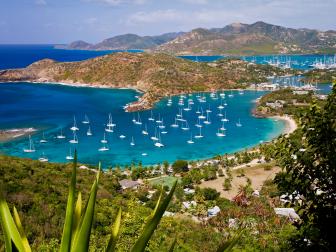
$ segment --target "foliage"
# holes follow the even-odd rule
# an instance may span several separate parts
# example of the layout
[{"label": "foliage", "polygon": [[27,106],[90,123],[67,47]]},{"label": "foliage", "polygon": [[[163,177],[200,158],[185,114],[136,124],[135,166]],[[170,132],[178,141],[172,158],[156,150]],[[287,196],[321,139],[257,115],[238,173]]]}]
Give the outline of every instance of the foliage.
[{"label": "foliage", "polygon": [[172,166],[174,173],[176,173],[187,172],[188,170],[188,162],[184,160],[176,160],[172,165]]},{"label": "foliage", "polygon": [[[287,194],[288,198],[298,211],[301,220],[297,225],[299,232],[294,242],[294,246],[298,249],[302,250],[321,251],[332,251],[336,246],[333,232],[329,231],[334,229],[336,225],[336,210],[335,206],[336,190],[336,156],[335,152],[336,148],[336,88],[334,84],[332,93],[330,94],[326,103],[323,107],[312,105],[308,113],[303,116],[301,120],[301,124],[302,130],[297,132],[289,138],[283,137],[276,143],[278,151],[277,158],[283,169],[282,173],[278,174],[275,180],[281,193]],[[300,200],[300,204],[296,203],[297,196]]]}]

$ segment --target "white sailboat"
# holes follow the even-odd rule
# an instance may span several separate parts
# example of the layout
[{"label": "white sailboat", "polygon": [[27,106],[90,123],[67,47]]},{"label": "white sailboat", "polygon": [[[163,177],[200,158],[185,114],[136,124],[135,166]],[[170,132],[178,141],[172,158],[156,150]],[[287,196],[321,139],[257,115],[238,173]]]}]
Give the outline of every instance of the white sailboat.
[{"label": "white sailboat", "polygon": [[91,130],[90,125],[89,127],[86,134],[88,135],[86,136],[92,136],[93,135]]},{"label": "white sailboat", "polygon": [[203,137],[201,130],[202,129],[200,126],[199,130],[199,134],[194,137],[198,139],[200,138],[204,138]]},{"label": "white sailboat", "polygon": [[36,151],[32,140],[31,135],[29,135],[29,148],[25,149],[22,150],[27,153],[31,153]]},{"label": "white sailboat", "polygon": [[189,130],[190,129],[187,121],[186,120],[184,124],[182,123],[181,129],[185,131]]},{"label": "white sailboat", "polygon": [[78,139],[75,131],[73,131],[73,140],[72,138],[69,142],[72,144],[78,144]]},{"label": "white sailboat", "polygon": [[237,127],[242,127],[242,125],[240,121],[240,117],[238,121],[236,124]]},{"label": "white sailboat", "polygon": [[208,124],[207,125],[211,124],[211,121],[209,116],[209,112],[207,112],[206,121],[205,119],[204,124]]},{"label": "white sailboat", "polygon": [[187,142],[189,144],[194,144],[193,137],[192,136],[192,132],[190,138]]},{"label": "white sailboat", "polygon": [[145,153],[140,154],[143,156],[147,156],[149,154]]},{"label": "white sailboat", "polygon": [[157,129],[155,126],[155,132],[154,136],[151,137],[151,140],[156,141],[158,140],[157,133]]},{"label": "white sailboat", "polygon": [[162,120],[160,118],[160,113],[158,116],[158,120],[156,120],[156,123],[160,124],[161,122],[162,124]]},{"label": "white sailboat", "polygon": [[108,122],[106,126],[108,127],[112,127],[112,128],[116,126],[116,125],[117,124],[113,123],[113,119],[111,113],[109,113],[109,114],[108,118],[109,116]]},{"label": "white sailboat", "polygon": [[231,89],[231,93],[227,96],[231,98],[234,97],[233,92]]},{"label": "white sailboat", "polygon": [[206,118],[203,114],[203,109],[201,107],[201,115],[198,116],[199,119],[206,119]]},{"label": "white sailboat", "polygon": [[188,101],[188,107],[182,109],[185,111],[190,111],[191,109],[190,103]]},{"label": "white sailboat", "polygon": [[138,112],[138,118],[135,122],[136,125],[142,125],[140,114]]},{"label": "white sailboat", "polygon": [[216,134],[218,137],[224,137],[225,135],[225,131],[221,128],[219,129],[218,130]]},{"label": "white sailboat", "polygon": [[153,112],[151,110],[151,116],[147,119],[150,121],[154,121],[155,120],[153,116]]},{"label": "white sailboat", "polygon": [[164,147],[164,146],[161,141],[161,137],[159,132],[159,134],[158,141],[154,143],[155,146],[160,148],[163,147]]},{"label": "white sailboat", "polygon": [[225,114],[223,119],[221,120],[224,122],[228,122],[229,120],[228,118],[227,120],[226,112],[225,110]]},{"label": "white sailboat", "polygon": [[196,119],[198,120],[196,124],[194,125],[199,128],[203,127],[201,124],[200,118]]},{"label": "white sailboat", "polygon": [[176,128],[180,127],[179,126],[177,123],[177,119],[175,116],[175,121],[172,125],[171,123],[171,127]]},{"label": "white sailboat", "polygon": [[121,139],[125,139],[127,137],[124,135],[120,135],[119,138]]},{"label": "white sailboat", "polygon": [[106,146],[105,142],[102,147],[97,150],[100,152],[104,152],[109,150],[110,149]]},{"label": "white sailboat", "polygon": [[196,112],[196,114],[200,114],[201,112],[200,113],[200,109],[199,106]]},{"label": "white sailboat", "polygon": [[77,126],[76,119],[74,115],[74,121],[73,126],[69,129],[73,131],[78,131],[79,129]]},{"label": "white sailboat", "polygon": [[107,143],[108,141],[106,139],[106,135],[104,131],[104,136],[102,140],[99,142],[103,143]]},{"label": "white sailboat", "polygon": [[44,132],[43,131],[42,140],[41,138],[40,143],[47,143],[48,142],[45,138]]},{"label": "white sailboat", "polygon": [[135,145],[134,138],[132,136],[132,140],[130,144],[132,146],[134,146]]},{"label": "white sailboat", "polygon": [[164,129],[165,127],[165,125],[163,123],[163,119],[162,117],[161,122],[158,127],[161,129]]},{"label": "white sailboat", "polygon": [[73,160],[74,158],[72,154],[71,147],[69,150],[69,155],[66,156],[66,160]]},{"label": "white sailboat", "polygon": [[45,154],[44,155],[44,151],[38,160],[41,162],[48,162],[49,161]]},{"label": "white sailboat", "polygon": [[89,124],[90,122],[88,117],[85,113],[84,120],[81,122],[84,124]]},{"label": "white sailboat", "polygon": [[145,128],[146,129],[142,130],[142,134],[144,135],[148,135],[147,127],[147,123],[145,126]]},{"label": "white sailboat", "polygon": [[64,136],[62,131],[63,131],[61,127],[61,131],[59,136],[58,134],[56,137],[58,139],[64,139],[67,137]]}]

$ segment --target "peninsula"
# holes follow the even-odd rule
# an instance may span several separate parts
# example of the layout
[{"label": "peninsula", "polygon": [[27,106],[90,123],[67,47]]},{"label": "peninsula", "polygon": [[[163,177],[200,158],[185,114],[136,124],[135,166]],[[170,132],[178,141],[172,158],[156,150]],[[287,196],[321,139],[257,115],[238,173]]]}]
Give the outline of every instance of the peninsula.
[{"label": "peninsula", "polygon": [[259,83],[266,82],[268,76],[295,74],[299,72],[291,69],[282,69],[267,65],[259,65],[247,62],[237,59],[223,59],[216,62],[208,63],[194,62],[184,59],[161,53],[157,54],[139,53],[116,53],[78,62],[58,62],[49,59],[45,59],[34,63],[23,69],[13,69],[0,71],[0,82],[18,82],[22,81],[44,83],[62,83],[75,86],[84,86],[119,88],[129,88],[139,90],[144,93],[139,100],[128,106],[127,110],[131,111],[148,109],[161,98],[184,93],[200,92],[230,89],[246,88],[252,83]]}]

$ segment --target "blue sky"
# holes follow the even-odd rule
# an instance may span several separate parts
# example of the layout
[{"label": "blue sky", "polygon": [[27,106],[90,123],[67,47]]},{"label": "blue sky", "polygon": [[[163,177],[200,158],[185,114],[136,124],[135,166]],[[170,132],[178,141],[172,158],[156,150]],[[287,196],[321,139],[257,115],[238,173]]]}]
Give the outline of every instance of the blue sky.
[{"label": "blue sky", "polygon": [[222,27],[233,22],[252,23],[261,20],[270,23],[296,28],[310,28],[324,30],[332,29],[336,31],[336,0],[172,0],[168,1],[156,0],[0,0],[0,43],[67,43],[79,39],[94,43],[115,35],[127,33],[135,33],[141,35],[155,35],[175,31],[187,31],[199,27],[209,28],[216,27]]}]

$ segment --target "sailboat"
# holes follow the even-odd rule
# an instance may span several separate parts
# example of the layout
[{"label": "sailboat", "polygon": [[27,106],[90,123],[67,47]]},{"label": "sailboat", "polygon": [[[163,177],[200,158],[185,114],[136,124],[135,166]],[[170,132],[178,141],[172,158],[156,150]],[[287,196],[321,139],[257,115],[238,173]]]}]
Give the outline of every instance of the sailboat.
[{"label": "sailboat", "polygon": [[72,127],[70,129],[73,131],[77,131],[80,129],[77,127],[75,115],[74,117],[74,123]]},{"label": "sailboat", "polygon": [[106,136],[105,132],[104,131],[104,136],[102,140],[99,142],[103,143],[107,143]]},{"label": "sailboat", "polygon": [[198,118],[198,120],[196,124],[194,125],[199,128],[204,127],[201,125],[200,118]]},{"label": "sailboat", "polygon": [[175,121],[172,125],[171,123],[171,127],[176,128],[180,127],[179,126],[177,123],[177,119],[175,116]]},{"label": "sailboat", "polygon": [[158,141],[154,143],[155,146],[160,148],[165,146],[161,143],[161,137],[159,132],[159,134]]},{"label": "sailboat", "polygon": [[48,162],[49,161],[47,157],[45,156],[44,151],[38,160],[41,162]]},{"label": "sailboat", "polygon": [[211,113],[212,111],[210,107],[210,105],[209,105],[207,110],[206,111],[207,113]]},{"label": "sailboat", "polygon": [[154,136],[151,137],[151,140],[156,141],[158,140],[157,135],[157,129],[155,126],[155,132]]},{"label": "sailboat", "polygon": [[216,134],[218,137],[224,137],[225,135],[225,130],[224,132],[223,128],[222,128],[218,129],[218,130]]},{"label": "sailboat", "polygon": [[135,145],[134,138],[132,136],[132,140],[130,144],[132,146],[134,146]]},{"label": "sailboat", "polygon": [[238,121],[236,124],[237,127],[242,127],[242,125],[240,121],[240,117]]},{"label": "sailboat", "polygon": [[160,129],[164,129],[165,127],[165,125],[163,123],[163,119],[162,117],[160,125],[158,126]]},{"label": "sailboat", "polygon": [[153,116],[153,112],[151,110],[151,116],[147,119],[150,121],[154,121],[155,120]]},{"label": "sailboat", "polygon": [[190,138],[187,142],[189,144],[194,144],[193,137],[192,136],[192,132]]},{"label": "sailboat", "polygon": [[208,124],[207,125],[211,124],[210,117],[209,116],[209,112],[207,112],[207,116],[205,122],[204,120],[204,124]]},{"label": "sailboat", "polygon": [[156,120],[156,124],[157,122],[158,124],[163,122],[162,121],[160,118],[160,113],[158,116],[158,120]]},{"label": "sailboat", "polygon": [[84,124],[89,124],[90,122],[88,117],[85,113],[84,120],[81,122]]},{"label": "sailboat", "polygon": [[231,98],[235,95],[233,95],[233,91],[231,89],[231,93],[227,96]]},{"label": "sailboat", "polygon": [[22,150],[27,153],[30,153],[35,152],[35,148],[33,142],[31,138],[31,135],[29,135],[29,148],[27,149]]},{"label": "sailboat", "polygon": [[142,131],[143,136],[144,135],[148,135],[147,126],[148,125],[145,125],[145,129],[143,130]]},{"label": "sailboat", "polygon": [[40,143],[47,143],[48,142],[45,138],[44,133],[43,131],[43,135],[41,141],[40,139]]},{"label": "sailboat", "polygon": [[184,126],[182,123],[181,129],[187,131],[185,130],[189,130],[189,126],[187,121],[186,120]]},{"label": "sailboat", "polygon": [[88,129],[88,130],[86,134],[88,135],[86,136],[92,136],[93,135],[91,130],[90,125]]},{"label": "sailboat", "polygon": [[136,125],[142,125],[140,114],[138,112],[138,118],[135,122]]},{"label": "sailboat", "polygon": [[239,95],[243,95],[244,93],[244,92],[241,88],[239,91]]},{"label": "sailboat", "polygon": [[56,138],[59,139],[63,139],[67,138],[63,135],[62,128],[61,129],[60,135],[57,135]]},{"label": "sailboat", "polygon": [[109,113],[109,114],[108,118],[109,116],[108,122],[106,126],[109,127],[114,127],[117,125],[113,123],[113,121],[111,113]]},{"label": "sailboat", "polygon": [[206,118],[203,114],[203,109],[201,107],[201,115],[198,116],[199,119],[206,119]]},{"label": "sailboat", "polygon": [[199,106],[196,112],[196,114],[200,114],[201,112],[200,113],[200,109]]},{"label": "sailboat", "polygon": [[187,107],[182,110],[186,111],[190,111],[191,109],[190,103],[188,101],[188,107]]},{"label": "sailboat", "polygon": [[73,140],[72,138],[69,142],[73,144],[78,144],[78,139],[75,131],[73,131]]},{"label": "sailboat", "polygon": [[105,142],[102,147],[97,150],[101,152],[108,151],[109,149],[105,144]]},{"label": "sailboat", "polygon": [[69,160],[73,160],[74,158],[71,151],[71,147],[69,150],[69,155],[66,156],[66,159]]},{"label": "sailboat", "polygon": [[197,135],[194,137],[198,139],[199,138],[203,138],[203,136],[201,132],[201,129],[203,128],[199,127],[199,135]]},{"label": "sailboat", "polygon": [[122,139],[126,138],[126,136],[124,135],[120,135],[119,138]]},{"label": "sailboat", "polygon": [[230,121],[228,120],[226,114],[226,110],[225,113],[223,120],[222,118],[221,121],[226,122]]},{"label": "sailboat", "polygon": [[222,109],[221,107],[219,110],[219,114],[218,112],[217,116],[222,117],[223,116]]},{"label": "sailboat", "polygon": [[221,110],[222,109],[224,109],[223,103],[223,99],[221,99],[221,103],[217,108]]}]

